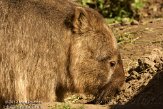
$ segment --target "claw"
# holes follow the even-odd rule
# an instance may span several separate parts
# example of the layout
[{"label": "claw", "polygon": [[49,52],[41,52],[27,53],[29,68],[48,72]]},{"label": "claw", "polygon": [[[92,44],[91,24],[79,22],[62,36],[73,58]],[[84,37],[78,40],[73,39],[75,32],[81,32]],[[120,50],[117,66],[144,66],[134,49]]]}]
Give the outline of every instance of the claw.
[{"label": "claw", "polygon": [[96,100],[95,99],[93,100],[86,103],[87,104],[96,104]]}]

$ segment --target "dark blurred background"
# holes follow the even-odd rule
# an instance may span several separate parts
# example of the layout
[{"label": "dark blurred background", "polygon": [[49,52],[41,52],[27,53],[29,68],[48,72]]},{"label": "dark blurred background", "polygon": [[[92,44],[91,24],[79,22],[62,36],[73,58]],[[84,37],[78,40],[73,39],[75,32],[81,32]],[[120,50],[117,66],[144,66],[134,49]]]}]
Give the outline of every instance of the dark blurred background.
[{"label": "dark blurred background", "polygon": [[144,18],[155,18],[163,17],[163,0],[72,0],[81,4],[81,5],[90,7],[99,11],[105,18],[109,18],[112,22],[120,21],[121,22],[124,18],[128,18],[128,20],[132,20],[133,19],[139,21]]}]

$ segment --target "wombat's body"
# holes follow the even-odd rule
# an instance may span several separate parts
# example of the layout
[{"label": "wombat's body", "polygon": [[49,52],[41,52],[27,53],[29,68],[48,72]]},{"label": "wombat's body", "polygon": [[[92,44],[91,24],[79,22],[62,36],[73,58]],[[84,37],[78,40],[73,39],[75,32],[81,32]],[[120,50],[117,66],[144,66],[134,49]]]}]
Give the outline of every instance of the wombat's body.
[{"label": "wombat's body", "polygon": [[66,0],[41,1],[37,0],[0,0],[0,97],[5,100],[28,101],[44,101],[48,102],[53,101],[62,101],[64,93],[69,91],[72,92],[86,93],[96,95],[96,102],[105,101],[105,96],[110,96],[123,84],[124,74],[119,52],[118,51],[115,38],[110,30],[104,22],[103,18],[95,11],[90,9],[81,7]]}]

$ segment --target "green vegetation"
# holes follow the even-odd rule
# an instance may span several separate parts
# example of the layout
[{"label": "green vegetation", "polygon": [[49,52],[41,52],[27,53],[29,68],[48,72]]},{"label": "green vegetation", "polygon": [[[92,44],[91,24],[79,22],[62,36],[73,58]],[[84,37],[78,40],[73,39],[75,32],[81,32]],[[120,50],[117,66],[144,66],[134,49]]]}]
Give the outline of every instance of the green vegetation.
[{"label": "green vegetation", "polygon": [[65,101],[72,103],[74,103],[79,100],[82,99],[82,96],[78,95],[73,95],[71,96],[66,98]]},{"label": "green vegetation", "polygon": [[49,106],[49,109],[84,109],[84,107],[82,106],[72,107],[68,104],[62,103],[64,104],[57,104],[53,107],[54,106]]},{"label": "green vegetation", "polygon": [[110,19],[111,17],[111,21],[118,21],[118,22],[123,20],[123,18],[137,19],[137,21],[140,17],[139,12],[144,6],[146,0],[78,0],[82,5],[90,7],[99,11],[105,18],[109,18]]},{"label": "green vegetation", "polygon": [[126,32],[123,34],[119,35],[119,37],[117,37],[117,41],[119,44],[126,43],[133,43],[141,37],[142,36],[136,36],[136,34],[129,32],[130,33]]}]

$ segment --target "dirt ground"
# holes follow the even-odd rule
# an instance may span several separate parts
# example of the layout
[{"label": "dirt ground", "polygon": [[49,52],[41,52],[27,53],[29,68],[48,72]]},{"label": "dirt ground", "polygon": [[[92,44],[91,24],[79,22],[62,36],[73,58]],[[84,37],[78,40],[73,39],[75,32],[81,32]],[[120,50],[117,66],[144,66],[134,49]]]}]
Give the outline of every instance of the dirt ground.
[{"label": "dirt ground", "polygon": [[161,85],[163,81],[163,21],[162,17],[157,19],[147,19],[138,25],[130,26],[132,25],[121,27],[114,27],[113,31],[115,32],[116,36],[118,36],[118,40],[121,36],[121,42],[119,42],[119,45],[126,73],[126,81],[122,90],[118,96],[118,97],[112,100],[109,104],[129,104],[133,103],[140,104],[162,104],[163,102],[163,85]]},{"label": "dirt ground", "polygon": [[125,69],[127,71],[132,67],[136,65],[137,63],[137,59],[138,59],[144,55],[147,54],[149,54],[153,49],[158,48],[163,48],[163,18],[159,18],[157,19],[152,19],[144,20],[142,24],[131,26],[133,25],[124,26],[120,26],[116,27],[112,26],[112,30],[114,31],[116,37],[121,40],[119,43],[119,48],[122,56]]}]

